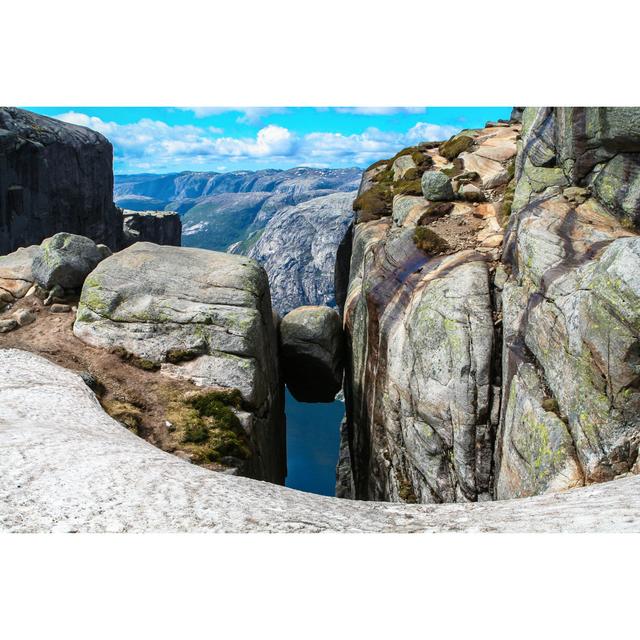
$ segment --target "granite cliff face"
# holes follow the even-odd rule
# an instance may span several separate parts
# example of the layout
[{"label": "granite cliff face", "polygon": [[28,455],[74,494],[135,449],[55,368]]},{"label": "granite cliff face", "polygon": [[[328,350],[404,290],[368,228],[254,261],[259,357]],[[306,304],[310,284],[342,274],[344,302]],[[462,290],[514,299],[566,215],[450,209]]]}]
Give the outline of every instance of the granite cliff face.
[{"label": "granite cliff face", "polygon": [[247,254],[262,264],[268,273],[275,309],[283,315],[299,306],[312,305],[335,306],[334,273],[338,246],[353,218],[352,204],[355,196],[355,192],[345,192],[311,199],[297,205],[280,209],[269,221],[254,245]]},{"label": "granite cliff face", "polygon": [[18,248],[39,243],[45,238],[59,232],[69,232],[86,236],[113,249],[121,246],[122,228],[122,215],[113,203],[112,147],[108,140],[94,131],[15,108],[0,108],[0,256]]},{"label": "granite cliff face", "polygon": [[[638,241],[635,180],[638,170],[638,109],[544,109],[515,110],[512,122],[490,123],[484,130],[464,131],[445,143],[420,145],[366,170],[354,207],[357,211],[344,316],[348,350],[345,390],[347,416],[337,480],[341,493],[352,497],[410,502],[472,501],[529,496],[609,480],[638,471],[639,411]],[[344,272],[344,259],[335,273]]]}]

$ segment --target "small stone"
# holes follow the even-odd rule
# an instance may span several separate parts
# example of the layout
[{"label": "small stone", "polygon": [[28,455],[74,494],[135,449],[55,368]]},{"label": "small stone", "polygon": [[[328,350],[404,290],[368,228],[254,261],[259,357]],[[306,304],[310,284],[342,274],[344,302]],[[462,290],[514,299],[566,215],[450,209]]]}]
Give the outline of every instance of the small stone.
[{"label": "small stone", "polygon": [[36,314],[32,311],[25,309],[18,311],[13,315],[18,325],[22,327],[32,323],[36,321]]},{"label": "small stone", "polygon": [[69,305],[65,304],[56,303],[51,306],[50,312],[51,310],[51,313],[67,313],[71,311],[71,307]]},{"label": "small stone", "polygon": [[175,425],[171,422],[167,420],[166,422],[165,420],[165,427],[170,431],[174,431],[175,429]]},{"label": "small stone", "polygon": [[112,252],[109,247],[103,244],[97,244],[96,246],[102,257],[104,259],[111,256]]},{"label": "small stone", "polygon": [[0,320],[0,333],[6,333],[15,329],[19,326],[16,320],[11,318],[4,320]]},{"label": "small stone", "polygon": [[580,187],[575,186],[564,189],[563,194],[566,199],[576,204],[582,204],[590,197],[590,193],[588,189]]},{"label": "small stone", "polygon": [[474,202],[478,202],[484,199],[481,189],[476,186],[472,184],[466,184],[462,186],[458,194],[464,199],[468,201]]},{"label": "small stone", "polygon": [[48,306],[60,299],[63,299],[64,295],[64,289],[59,285],[54,285],[50,290],[47,296],[44,300],[43,305]]},{"label": "small stone", "polygon": [[450,178],[440,171],[426,171],[423,175],[421,181],[422,191],[425,198],[432,201],[438,201],[451,200],[454,198],[454,194]]}]

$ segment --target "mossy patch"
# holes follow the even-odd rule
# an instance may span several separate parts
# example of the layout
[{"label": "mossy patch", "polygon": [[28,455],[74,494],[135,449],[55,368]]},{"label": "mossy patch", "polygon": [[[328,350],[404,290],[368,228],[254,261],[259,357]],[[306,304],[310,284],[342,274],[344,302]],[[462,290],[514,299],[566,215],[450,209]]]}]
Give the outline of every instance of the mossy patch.
[{"label": "mossy patch", "polygon": [[121,347],[112,348],[112,352],[126,362],[140,369],[147,371],[156,371],[160,369],[160,364],[154,362],[148,359],[141,358],[129,352],[125,349]]},{"label": "mossy patch", "polygon": [[200,392],[172,398],[168,405],[167,418],[174,426],[177,439],[180,443],[180,448],[192,454],[194,461],[199,464],[218,463],[228,457],[244,460],[252,456],[248,440],[238,417],[233,409],[239,409],[242,404],[242,397],[238,389],[226,389]]},{"label": "mossy patch", "polygon": [[442,217],[450,213],[454,207],[454,203],[450,202],[435,202],[429,204],[417,223],[418,226],[423,225],[433,220],[433,219]]},{"label": "mossy patch", "polygon": [[103,407],[110,416],[122,424],[128,429],[137,435],[142,421],[142,413],[140,409],[131,403],[117,400],[108,400],[103,403]]},{"label": "mossy patch", "polygon": [[438,254],[448,250],[449,246],[445,240],[431,229],[424,226],[418,226],[414,232],[413,239],[416,247],[428,254]]},{"label": "mossy patch", "polygon": [[169,349],[166,354],[166,358],[167,362],[174,364],[180,364],[178,363],[189,361],[194,359],[201,355],[199,351],[195,350],[181,349]]},{"label": "mossy patch", "polygon": [[401,195],[422,196],[421,178],[410,180],[412,179],[405,179],[398,183],[398,184],[393,191],[394,195]]},{"label": "mossy patch", "polygon": [[451,161],[460,154],[470,148],[474,141],[474,139],[469,136],[462,134],[457,134],[444,143],[439,148],[439,154]]},{"label": "mossy patch", "polygon": [[508,184],[505,190],[499,211],[498,220],[499,224],[504,227],[508,221],[510,217],[514,200],[516,185],[516,180],[512,179]]}]

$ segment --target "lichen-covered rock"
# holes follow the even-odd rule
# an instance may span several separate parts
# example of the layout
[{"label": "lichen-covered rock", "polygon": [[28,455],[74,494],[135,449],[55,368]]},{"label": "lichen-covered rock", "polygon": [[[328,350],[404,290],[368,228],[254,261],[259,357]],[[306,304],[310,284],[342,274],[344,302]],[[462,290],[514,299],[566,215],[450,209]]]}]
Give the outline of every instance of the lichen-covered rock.
[{"label": "lichen-covered rock", "polygon": [[160,450],[136,436],[105,413],[81,377],[33,354],[9,349],[0,349],[0,474],[0,530],[7,532],[396,532],[443,531],[567,532],[628,531],[640,532],[639,476],[549,496],[479,504],[439,505],[407,505],[358,502],[309,494],[267,483],[210,471]]},{"label": "lichen-covered rock", "polygon": [[124,242],[127,246],[140,241],[164,245],[181,246],[182,223],[179,214],[173,211],[135,211],[123,209]]},{"label": "lichen-covered rock", "polygon": [[[636,464],[640,439],[640,405],[638,357],[640,350],[640,240],[627,223],[635,217],[632,175],[633,153],[612,156],[613,149],[634,149],[634,115],[628,112],[630,131],[623,132],[618,113],[600,109],[526,109],[523,117],[524,131],[516,165],[516,197],[506,239],[505,259],[511,273],[502,292],[504,339],[502,364],[503,392],[502,414],[496,452],[496,497],[507,498],[569,488],[584,483],[602,482],[638,470]],[[629,188],[628,211],[617,205],[624,201],[614,195]],[[598,175],[617,187],[597,189]],[[588,197],[590,192],[575,181],[591,184],[595,198]]]},{"label": "lichen-covered rock", "polygon": [[88,238],[68,233],[59,233],[54,236],[43,241],[33,260],[33,275],[38,285],[47,290],[53,289],[56,285],[65,289],[79,289],[87,276],[98,264],[103,258],[103,254],[94,242]]},{"label": "lichen-covered rock", "polygon": [[392,165],[391,169],[393,172],[393,179],[396,181],[402,179],[409,170],[416,168],[416,164],[411,155],[402,155],[395,159]]},{"label": "lichen-covered rock", "polygon": [[493,324],[487,258],[470,250],[432,258],[415,247],[412,230],[392,228],[385,220],[358,225],[355,232],[349,293],[345,310],[345,323],[350,349],[345,393],[355,492],[356,498],[413,502],[438,502],[474,500],[489,493],[492,439],[489,419],[492,399],[490,373],[493,349]]},{"label": "lichen-covered rock", "polygon": [[305,306],[293,310],[283,317],[280,326],[281,358],[285,382],[294,398],[302,402],[331,402],[341,388],[343,373],[343,333],[340,317],[336,311],[328,307],[316,306]]},{"label": "lichen-covered rock", "polygon": [[432,201],[452,200],[454,196],[450,178],[440,171],[426,171],[423,175],[421,181],[422,191],[425,198]]},{"label": "lichen-covered rock", "polygon": [[267,276],[263,269],[250,258],[204,250],[138,243],[102,261],[86,280],[83,287],[74,328],[75,335],[91,345],[104,348],[117,348],[160,367],[162,374],[191,380],[201,386],[238,388],[252,415],[251,440],[253,455],[247,467],[252,476],[282,483],[285,473],[283,402],[277,363],[277,338],[273,322]]},{"label": "lichen-covered rock", "polygon": [[62,231],[80,234],[115,249],[120,248],[122,233],[122,214],[113,204],[112,146],[107,139],[92,130],[15,108],[0,108],[0,221],[0,254],[11,252],[17,248],[39,243],[45,238]]}]

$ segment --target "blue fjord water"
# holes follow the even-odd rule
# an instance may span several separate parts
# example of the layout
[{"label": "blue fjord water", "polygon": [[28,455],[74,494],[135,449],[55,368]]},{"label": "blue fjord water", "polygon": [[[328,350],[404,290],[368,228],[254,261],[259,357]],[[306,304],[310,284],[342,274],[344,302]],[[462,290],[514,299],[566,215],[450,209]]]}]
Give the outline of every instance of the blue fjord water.
[{"label": "blue fjord water", "polygon": [[344,414],[344,403],[337,401],[326,403],[302,403],[295,400],[286,389],[286,401],[287,455],[288,473],[285,485],[289,487],[309,492],[330,496],[335,495],[335,472],[339,451],[339,427]]}]

